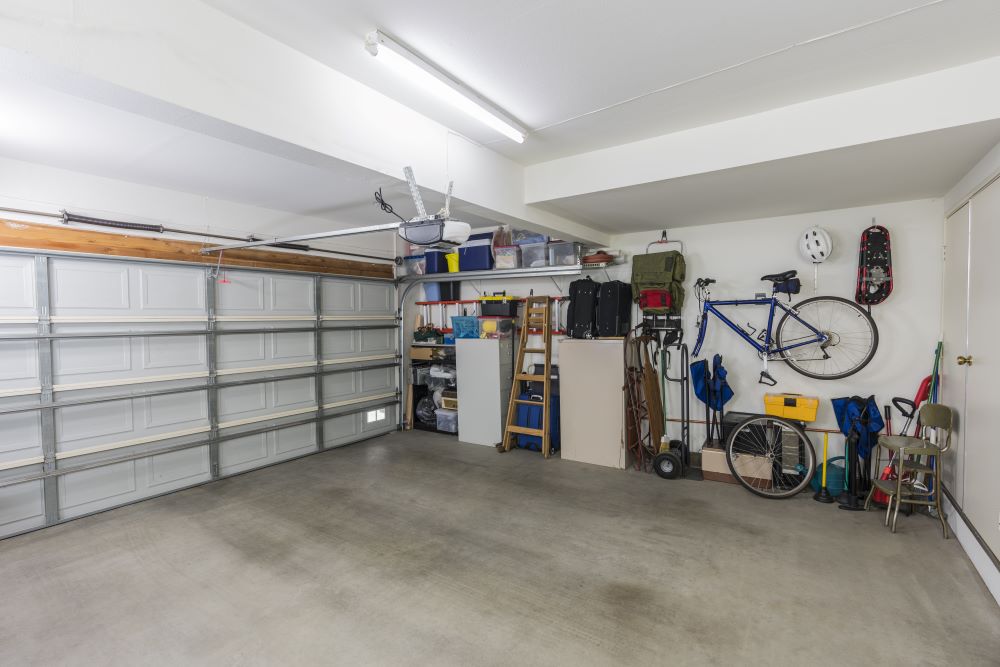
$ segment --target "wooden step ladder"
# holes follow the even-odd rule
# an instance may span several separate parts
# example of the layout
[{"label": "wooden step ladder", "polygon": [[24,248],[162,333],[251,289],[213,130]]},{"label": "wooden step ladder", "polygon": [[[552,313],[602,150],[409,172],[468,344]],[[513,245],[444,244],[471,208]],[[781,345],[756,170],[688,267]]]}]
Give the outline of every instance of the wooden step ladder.
[{"label": "wooden step ladder", "polygon": [[[522,327],[514,369],[514,387],[511,393],[501,451],[511,451],[515,435],[528,435],[541,437],[542,442],[542,454],[547,459],[551,453],[550,430],[550,391],[552,334],[550,296],[530,296],[525,300]],[[542,429],[517,426],[517,406],[523,404],[542,406]],[[521,381],[543,382],[542,402],[519,399]],[[524,371],[525,354],[544,354],[544,371],[541,376]]]}]

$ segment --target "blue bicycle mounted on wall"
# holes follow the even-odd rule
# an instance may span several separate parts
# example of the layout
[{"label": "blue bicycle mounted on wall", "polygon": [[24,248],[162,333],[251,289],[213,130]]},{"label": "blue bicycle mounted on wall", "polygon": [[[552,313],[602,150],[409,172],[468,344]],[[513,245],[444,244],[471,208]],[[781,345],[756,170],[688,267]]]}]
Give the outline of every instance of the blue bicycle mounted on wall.
[{"label": "blue bicycle mounted on wall", "polygon": [[[800,286],[796,271],[792,270],[777,274],[764,275],[760,280],[772,282],[772,296],[738,300],[711,300],[710,287],[716,280],[701,278],[695,282],[695,291],[701,307],[698,324],[698,337],[693,353],[698,356],[705,339],[709,315],[713,314],[757,351],[764,364],[760,379],[761,384],[773,385],[777,383],[767,370],[768,360],[783,360],[795,371],[810,378],[830,380],[848,377],[865,367],[874,356],[878,343],[878,330],[871,316],[854,302],[839,297],[817,296],[793,305],[783,302],[781,295],[797,294]],[[732,321],[719,308],[741,306],[768,307],[767,327],[758,330],[748,324],[745,328]],[[781,316],[775,328],[775,317],[779,310]]]}]

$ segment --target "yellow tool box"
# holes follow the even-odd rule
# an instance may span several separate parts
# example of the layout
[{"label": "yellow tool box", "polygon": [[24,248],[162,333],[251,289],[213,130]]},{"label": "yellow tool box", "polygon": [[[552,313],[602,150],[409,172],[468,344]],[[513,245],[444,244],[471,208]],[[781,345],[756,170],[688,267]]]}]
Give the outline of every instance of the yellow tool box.
[{"label": "yellow tool box", "polygon": [[816,420],[819,403],[819,399],[815,397],[809,397],[796,394],[781,393],[783,394],[765,394],[764,401],[765,413],[771,415],[791,420],[805,422],[812,422]]}]

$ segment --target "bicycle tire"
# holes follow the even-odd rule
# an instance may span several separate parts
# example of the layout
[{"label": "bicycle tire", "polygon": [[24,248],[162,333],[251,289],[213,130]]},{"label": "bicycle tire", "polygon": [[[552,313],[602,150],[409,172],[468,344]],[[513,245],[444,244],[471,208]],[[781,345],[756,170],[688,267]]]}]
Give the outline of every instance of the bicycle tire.
[{"label": "bicycle tire", "polygon": [[[793,497],[808,487],[816,469],[816,455],[811,442],[802,427],[794,422],[773,416],[758,415],[742,420],[730,433],[725,442],[726,461],[733,476],[746,489],[758,496],[771,499],[784,499]],[[793,445],[783,437],[787,431],[797,435],[797,444],[802,447],[795,447],[794,462],[788,449]],[[739,466],[735,460],[745,456],[753,457]],[[773,430],[775,425],[782,427],[780,434]],[[761,475],[770,473],[770,477],[766,478]],[[790,471],[794,465],[795,473]]]},{"label": "bicycle tire", "polygon": [[[798,365],[798,361],[789,355],[791,351],[781,351],[781,358],[795,371],[804,376],[821,380],[833,380],[848,377],[858,372],[868,365],[876,353],[879,342],[879,335],[877,326],[867,311],[852,301],[840,297],[828,296],[820,296],[810,298],[798,303],[794,307],[797,312],[809,305],[824,302],[829,302],[848,307],[870,327],[871,339],[870,347],[862,360],[853,367],[845,371],[837,373],[819,373],[810,371]],[[789,312],[785,312],[778,324],[775,333],[775,344],[780,348],[784,346],[782,333],[785,327],[789,322],[798,323]]]}]

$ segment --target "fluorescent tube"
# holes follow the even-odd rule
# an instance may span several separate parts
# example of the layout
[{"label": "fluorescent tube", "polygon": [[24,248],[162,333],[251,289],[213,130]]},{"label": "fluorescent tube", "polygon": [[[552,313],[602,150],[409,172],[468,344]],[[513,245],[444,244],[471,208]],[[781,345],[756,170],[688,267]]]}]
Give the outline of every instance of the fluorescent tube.
[{"label": "fluorescent tube", "polygon": [[379,60],[405,78],[450,105],[518,143],[523,143],[525,135],[523,131],[504,118],[485,100],[462,84],[415,53],[394,40],[383,32],[375,30],[366,37],[366,49]]}]

